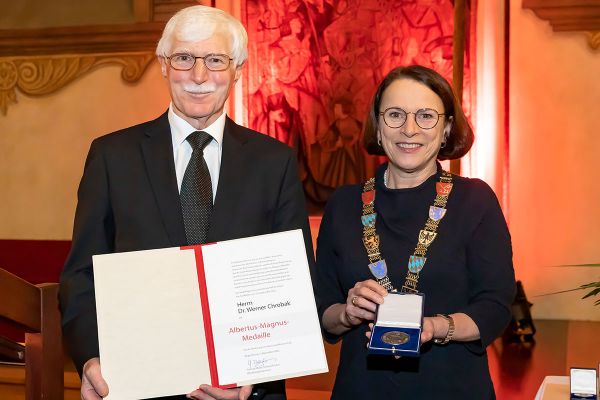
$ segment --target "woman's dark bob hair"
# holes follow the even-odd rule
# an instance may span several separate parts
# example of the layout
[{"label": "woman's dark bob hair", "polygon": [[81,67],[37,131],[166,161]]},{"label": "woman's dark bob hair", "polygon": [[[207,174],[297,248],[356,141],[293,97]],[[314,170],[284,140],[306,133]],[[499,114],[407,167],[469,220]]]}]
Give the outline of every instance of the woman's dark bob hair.
[{"label": "woman's dark bob hair", "polygon": [[437,156],[438,160],[457,159],[465,155],[470,149],[474,140],[474,135],[460,104],[455,96],[451,87],[444,77],[432,69],[418,65],[394,68],[383,80],[379,86],[372,100],[364,130],[364,144],[368,153],[374,155],[386,155],[382,146],[378,144],[378,136],[380,104],[383,94],[390,84],[397,80],[408,79],[418,82],[428,87],[440,97],[444,105],[446,122],[452,120],[452,126],[444,147],[440,149]]}]

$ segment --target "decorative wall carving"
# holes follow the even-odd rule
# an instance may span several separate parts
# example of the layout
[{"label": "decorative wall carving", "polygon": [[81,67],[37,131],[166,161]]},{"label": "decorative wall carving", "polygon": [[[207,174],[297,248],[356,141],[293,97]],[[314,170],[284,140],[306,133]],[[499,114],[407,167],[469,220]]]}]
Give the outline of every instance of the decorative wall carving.
[{"label": "decorative wall carving", "polygon": [[84,74],[99,66],[114,64],[122,66],[121,76],[124,81],[132,83],[140,79],[146,69],[155,56],[148,52],[131,52],[133,53],[78,55],[63,55],[28,57],[8,57],[0,58],[0,111],[6,115],[9,104],[17,102],[16,90],[31,96],[39,96],[53,93]]},{"label": "decorative wall carving", "polygon": [[310,212],[318,214],[336,187],[360,182],[373,175],[375,166],[382,160],[368,156],[361,145],[362,125],[368,112],[369,104],[378,84],[391,69],[399,65],[421,64],[435,69],[449,80],[453,80],[455,45],[454,7],[463,4],[458,12],[465,13],[457,30],[463,31],[456,54],[467,53],[455,76],[465,75],[465,105],[468,113],[472,104],[470,93],[473,63],[471,47],[474,37],[469,29],[474,12],[464,10],[468,2],[456,0],[417,1],[390,0],[275,2],[268,0],[244,0],[241,14],[249,35],[249,57],[244,80],[246,92],[244,98],[249,127],[269,135],[297,149],[299,167]]},{"label": "decorative wall carving", "polygon": [[588,32],[586,33],[589,45],[595,50],[599,48],[600,46],[600,31],[596,32]]},{"label": "decorative wall carving", "polygon": [[522,7],[533,10],[536,15],[541,19],[548,21],[555,32],[571,32],[576,31],[585,32],[589,44],[592,49],[598,49],[600,46],[600,0],[523,0]]}]

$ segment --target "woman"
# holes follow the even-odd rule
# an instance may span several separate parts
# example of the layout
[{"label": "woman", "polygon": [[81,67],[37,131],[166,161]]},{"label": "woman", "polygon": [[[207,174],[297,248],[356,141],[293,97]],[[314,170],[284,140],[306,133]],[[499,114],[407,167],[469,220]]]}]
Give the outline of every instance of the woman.
[{"label": "woman", "polygon": [[[489,373],[485,348],[503,331],[510,319],[510,305],[514,297],[515,287],[510,236],[501,210],[492,189],[481,180],[464,178],[446,173],[436,160],[461,158],[470,149],[474,135],[447,81],[435,71],[421,66],[395,68],[383,80],[374,96],[365,130],[364,144],[371,154],[386,155],[388,162],[379,167],[373,180],[357,185],[342,187],[335,192],[326,208],[318,237],[316,288],[321,322],[327,341],[343,340],[340,362],[331,399],[494,399],[495,395]],[[420,358],[368,355],[366,344],[377,305],[383,303],[388,290],[425,293],[424,314]],[[373,268],[378,280],[369,268],[381,259],[385,260],[387,272]]]}]

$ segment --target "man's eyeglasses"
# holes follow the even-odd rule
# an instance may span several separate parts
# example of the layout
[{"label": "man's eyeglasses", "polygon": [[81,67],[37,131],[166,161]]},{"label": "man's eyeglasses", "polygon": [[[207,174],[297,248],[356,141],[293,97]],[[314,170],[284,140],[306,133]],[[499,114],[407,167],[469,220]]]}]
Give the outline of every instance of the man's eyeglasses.
[{"label": "man's eyeglasses", "polygon": [[233,59],[224,54],[209,54],[205,56],[195,56],[185,53],[176,53],[164,58],[168,60],[171,67],[176,70],[185,71],[192,69],[196,63],[196,59],[202,59],[207,69],[211,71],[222,71],[227,69]]},{"label": "man's eyeglasses", "polygon": [[406,122],[408,114],[414,114],[416,124],[423,129],[432,129],[437,125],[440,116],[445,115],[444,113],[439,113],[432,109],[420,109],[415,112],[408,112],[398,107],[391,107],[378,114],[383,117],[385,124],[391,128],[401,128]]}]

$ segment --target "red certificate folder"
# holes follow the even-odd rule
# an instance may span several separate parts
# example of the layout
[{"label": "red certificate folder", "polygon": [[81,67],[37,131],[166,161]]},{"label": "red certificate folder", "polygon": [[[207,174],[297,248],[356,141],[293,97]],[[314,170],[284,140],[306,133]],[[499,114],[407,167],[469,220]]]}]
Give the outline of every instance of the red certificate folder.
[{"label": "red certificate folder", "polygon": [[324,372],[327,368],[301,230],[286,232],[203,245],[93,256],[100,353],[102,373],[109,386],[109,399],[149,398],[189,393],[204,383],[226,388]]}]

